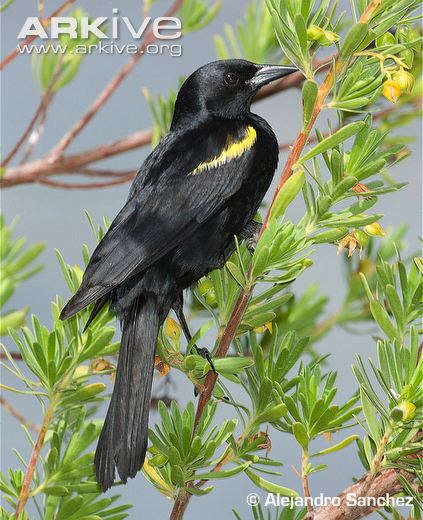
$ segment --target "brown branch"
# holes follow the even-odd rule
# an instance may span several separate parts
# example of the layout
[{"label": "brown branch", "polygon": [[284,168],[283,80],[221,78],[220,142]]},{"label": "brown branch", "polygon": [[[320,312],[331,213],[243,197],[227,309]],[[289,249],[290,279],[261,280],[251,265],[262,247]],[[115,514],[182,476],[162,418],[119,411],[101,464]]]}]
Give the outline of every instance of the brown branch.
[{"label": "brown branch", "polygon": [[41,113],[42,113],[45,102],[44,96],[42,96],[41,100],[34,115],[30,121],[26,129],[15,145],[4,160],[0,165],[3,169],[11,160],[17,153],[32,131]]},{"label": "brown branch", "polygon": [[19,361],[23,359],[21,353],[17,351],[13,351],[15,352],[10,352],[8,357],[4,352],[0,352],[0,360],[5,359],[9,359],[9,355],[13,360],[19,360]]},{"label": "brown branch", "polygon": [[401,483],[398,478],[400,475],[411,483],[415,480],[415,475],[405,471],[400,471],[393,469],[387,469],[380,472],[369,484],[367,474],[358,481],[339,495],[340,505],[335,505],[331,504],[317,509],[308,513],[305,520],[356,520],[367,516],[377,509],[378,506],[372,505],[370,499],[365,506],[353,505],[351,498],[352,496],[356,502],[359,497],[367,497],[376,499],[381,498],[392,497],[402,491]]},{"label": "brown branch", "polygon": [[27,419],[10,404],[4,397],[0,396],[0,405],[11,415],[16,419],[23,425],[32,430],[38,432],[40,431],[40,427]]},{"label": "brown branch", "polygon": [[7,169],[4,175],[0,180],[0,187],[4,188],[29,183],[36,183],[38,179],[58,174],[64,174],[81,171],[84,166],[140,147],[151,143],[152,130],[142,130],[131,134],[115,142],[106,144],[75,154],[62,157],[61,159],[54,163],[50,163],[48,155],[44,157],[30,162],[26,164]]},{"label": "brown branch", "polygon": [[[0,71],[11,62],[14,58],[20,54],[19,48],[29,44],[34,41],[38,37],[35,35],[31,35],[24,40],[0,62]],[[64,4],[54,11],[50,16],[43,20],[43,26],[48,27],[52,18],[58,16],[70,7],[76,0],[67,0]]]},{"label": "brown branch", "polygon": [[46,185],[54,188],[67,189],[95,189],[109,187],[125,183],[133,180],[136,174],[134,170],[131,174],[118,177],[111,180],[101,182],[93,183],[69,183],[56,181],[51,179],[41,178],[37,180],[38,184]]},{"label": "brown branch", "polygon": [[310,501],[311,495],[308,478],[307,472],[307,468],[309,461],[308,455],[304,450],[302,455],[301,472],[301,477],[303,489],[304,496],[306,500],[306,506],[308,511],[312,511],[312,506]]},{"label": "brown branch", "polygon": [[77,173],[82,174],[86,176],[93,177],[121,177],[131,175],[135,175],[138,169],[134,168],[127,170],[118,170],[98,168],[83,167],[75,171]]},{"label": "brown branch", "polygon": [[[46,90],[41,97],[39,105],[34,115],[25,131],[5,160],[0,165],[0,167],[5,167],[16,154],[33,131],[34,127],[38,122],[38,135],[40,132],[40,127],[44,124],[49,107],[54,97],[53,88],[60,76],[61,72],[61,66],[63,62],[63,55],[57,62],[50,81]],[[37,142],[32,143],[30,142],[28,147],[21,162],[22,165],[27,161]]]},{"label": "brown branch", "polygon": [[[55,162],[63,153],[81,131],[92,119],[133,69],[144,55],[149,45],[156,40],[153,29],[149,29],[138,49],[137,54],[134,54],[126,64],[104,89],[88,110],[71,129],[59,142],[51,153],[50,161]],[[166,13],[164,17],[171,17],[177,12],[182,4],[182,0],[175,0],[172,5]]]},{"label": "brown branch", "polygon": [[30,487],[39,456],[41,451],[48,428],[52,419],[55,402],[52,401],[46,413],[36,442],[33,448],[22,486],[15,514],[16,518],[20,518],[20,514],[21,514],[29,497]]}]

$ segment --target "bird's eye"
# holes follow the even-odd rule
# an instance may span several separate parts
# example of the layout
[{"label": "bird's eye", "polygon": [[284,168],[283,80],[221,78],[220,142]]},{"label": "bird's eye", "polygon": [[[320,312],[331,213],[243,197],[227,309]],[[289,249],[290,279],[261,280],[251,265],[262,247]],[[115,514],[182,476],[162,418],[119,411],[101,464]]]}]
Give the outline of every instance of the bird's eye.
[{"label": "bird's eye", "polygon": [[240,79],[238,75],[234,73],[227,73],[224,78],[224,83],[229,86],[232,87],[238,86]]}]

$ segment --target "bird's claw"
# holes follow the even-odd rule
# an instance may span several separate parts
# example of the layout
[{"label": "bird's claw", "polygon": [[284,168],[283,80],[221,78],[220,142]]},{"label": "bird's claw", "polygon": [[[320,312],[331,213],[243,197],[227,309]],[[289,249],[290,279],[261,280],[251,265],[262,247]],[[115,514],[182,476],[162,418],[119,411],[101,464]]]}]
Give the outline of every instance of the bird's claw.
[{"label": "bird's claw", "polygon": [[258,243],[259,237],[259,232],[257,232],[247,239],[247,247],[250,253],[253,254],[254,254],[256,248]]},{"label": "bird's claw", "polygon": [[216,374],[216,371],[212,360],[211,355],[207,348],[200,348],[195,345],[194,345],[193,349],[194,348],[197,354],[207,360],[213,372]]}]

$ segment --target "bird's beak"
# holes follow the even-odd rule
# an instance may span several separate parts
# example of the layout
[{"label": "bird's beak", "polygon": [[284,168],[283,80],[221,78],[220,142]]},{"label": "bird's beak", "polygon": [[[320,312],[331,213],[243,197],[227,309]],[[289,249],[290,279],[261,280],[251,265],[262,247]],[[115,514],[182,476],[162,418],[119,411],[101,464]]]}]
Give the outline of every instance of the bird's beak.
[{"label": "bird's beak", "polygon": [[251,86],[255,89],[257,89],[273,81],[284,77],[299,70],[296,67],[290,66],[264,65],[263,64],[249,82]]}]

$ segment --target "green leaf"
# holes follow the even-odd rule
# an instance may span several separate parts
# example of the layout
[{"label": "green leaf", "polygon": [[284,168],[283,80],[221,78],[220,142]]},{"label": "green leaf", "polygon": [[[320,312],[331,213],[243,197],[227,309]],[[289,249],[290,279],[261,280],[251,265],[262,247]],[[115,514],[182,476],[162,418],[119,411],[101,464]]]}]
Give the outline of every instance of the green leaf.
[{"label": "green leaf", "polygon": [[360,393],[362,408],[366,421],[368,427],[371,435],[376,444],[380,443],[381,436],[380,429],[376,413],[374,407],[363,388],[361,388]]},{"label": "green leaf", "polygon": [[360,437],[359,436],[355,434],[353,434],[338,443],[320,451],[311,455],[310,456],[310,457],[314,457],[324,455],[338,451],[342,449],[350,444]]},{"label": "green leaf", "polygon": [[53,486],[49,486],[43,489],[43,492],[47,495],[59,496],[61,497],[66,496],[69,494],[69,490],[67,487],[59,485],[55,485]]},{"label": "green leaf", "polygon": [[389,284],[385,288],[385,293],[387,297],[390,306],[393,313],[398,326],[402,331],[404,327],[404,315],[402,305],[399,297],[393,285]]},{"label": "green leaf", "polygon": [[279,192],[272,206],[269,218],[270,221],[278,218],[284,214],[287,208],[301,191],[305,181],[305,174],[303,169],[301,168],[292,175],[286,182],[283,187]]},{"label": "green leaf", "polygon": [[344,141],[349,138],[356,134],[364,127],[365,123],[362,121],[358,121],[349,124],[341,128],[333,134],[321,140],[315,147],[300,158],[299,163],[302,163],[337,146]]},{"label": "green leaf", "polygon": [[195,475],[197,479],[204,480],[214,479],[218,479],[230,477],[240,473],[250,466],[253,463],[250,461],[246,462],[246,463],[239,465],[233,467],[225,470],[214,472],[213,471],[205,473],[200,473]]},{"label": "green leaf", "polygon": [[254,278],[258,277],[264,273],[266,269],[269,256],[269,247],[265,246],[261,247],[257,247],[254,252],[253,259],[253,269],[252,273]]},{"label": "green leaf", "polygon": [[368,25],[360,22],[352,26],[345,37],[340,51],[339,60],[345,63],[346,60],[348,60],[360,45],[366,36],[368,31]]},{"label": "green leaf", "polygon": [[318,87],[316,82],[312,80],[305,80],[302,90],[302,102],[303,106],[302,125],[303,130],[306,129],[311,119],[313,112],[318,92]]},{"label": "green leaf", "polygon": [[256,486],[270,493],[281,494],[279,495],[285,496],[298,497],[299,495],[295,490],[278,485],[264,479],[249,469],[245,469],[245,473]]},{"label": "green leaf", "polygon": [[371,312],[374,318],[384,333],[392,340],[397,337],[397,331],[394,325],[390,319],[388,314],[383,306],[376,300],[372,299],[369,303]]},{"label": "green leaf", "polygon": [[308,450],[309,438],[306,429],[302,423],[300,422],[295,422],[292,426],[292,432],[296,439],[303,449],[307,451]]},{"label": "green leaf", "polygon": [[8,334],[9,329],[17,329],[24,325],[26,316],[28,309],[24,309],[26,310],[14,311],[9,313],[1,316],[0,323],[0,335],[3,336]]},{"label": "green leaf", "polygon": [[231,373],[238,373],[247,368],[254,365],[254,360],[249,357],[244,356],[242,357],[236,357],[216,358],[212,361],[218,373],[222,373],[226,372]]},{"label": "green leaf", "polygon": [[295,25],[296,33],[302,54],[304,58],[307,58],[307,32],[306,25],[305,21],[303,17],[300,13],[296,13],[294,23]]},{"label": "green leaf", "polygon": [[286,405],[281,403],[275,406],[271,407],[258,415],[254,420],[254,424],[262,424],[267,422],[271,423],[273,422],[277,422],[280,418],[286,414],[288,410]]},{"label": "green leaf", "polygon": [[225,264],[230,273],[237,283],[242,287],[244,287],[246,282],[243,274],[240,268],[234,263],[230,261],[229,261]]}]

